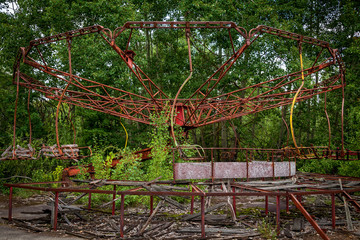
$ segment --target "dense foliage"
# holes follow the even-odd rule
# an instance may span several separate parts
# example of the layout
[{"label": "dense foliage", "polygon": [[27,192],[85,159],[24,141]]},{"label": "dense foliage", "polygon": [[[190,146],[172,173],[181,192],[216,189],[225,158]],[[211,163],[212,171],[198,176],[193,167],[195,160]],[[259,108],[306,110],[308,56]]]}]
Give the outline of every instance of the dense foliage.
[{"label": "dense foliage", "polygon": [[[174,21],[178,20],[197,21],[233,21],[248,30],[259,25],[266,25],[328,41],[333,48],[338,48],[346,65],[345,147],[354,150],[359,149],[360,93],[359,87],[360,81],[360,2],[352,0],[289,0],[254,0],[242,1],[226,0],[206,1],[142,0],[88,1],[72,0],[66,1],[52,0],[0,1],[0,133],[0,148],[5,148],[12,143],[14,107],[16,88],[12,83],[12,67],[19,47],[28,45],[30,40],[91,25],[101,25],[112,30],[128,21]],[[228,123],[218,123],[190,131],[189,135],[193,143],[206,147],[230,147],[234,146],[249,147],[278,148],[286,145],[287,133],[282,118],[289,119],[289,106],[246,116],[232,121],[240,141],[236,141],[232,126]],[[170,96],[174,96],[188,72],[187,47],[182,31],[154,31],[146,30],[134,35],[132,48],[137,54],[136,62]],[[63,104],[60,116],[60,140],[63,144],[73,142],[73,124],[76,130],[77,144],[93,146],[100,150],[112,145],[121,148],[125,145],[125,134],[119,119],[109,115]],[[279,42],[274,38],[263,39],[254,45],[252,54],[245,54],[244,59],[229,77],[223,80],[221,91],[226,92],[239,87],[264,81],[270,77],[284,74],[284,68],[274,63],[274,58],[285,59],[289,70],[299,70],[298,52],[296,48]],[[96,44],[101,40],[97,37],[77,39],[73,46],[74,57],[73,66],[87,77],[131,91],[136,87],[129,80],[129,75],[116,54],[104,45]],[[297,137],[298,145],[327,145],[327,122],[324,112],[324,95],[296,105],[294,120],[295,133]],[[222,32],[204,30],[195,34],[211,51],[193,52],[193,63],[204,66],[195,70],[196,75],[182,93],[185,97],[223,61],[231,54],[232,50]],[[39,93],[32,92],[30,107],[32,126],[33,144],[38,146],[42,144],[51,145],[55,143],[55,117],[56,103],[42,98]],[[23,175],[33,177],[40,175],[44,176],[42,180],[54,180],[61,169],[72,163],[50,159],[25,162],[0,162],[0,178],[15,175]],[[129,147],[133,149],[151,146],[156,147],[168,141],[165,135],[160,139],[150,133],[154,130],[149,126],[121,119],[129,134]],[[332,148],[340,147],[340,126],[341,91],[335,91],[328,94],[328,108],[332,129]],[[25,145],[29,139],[29,130],[27,112],[27,90],[21,89],[19,102],[16,140],[18,144]],[[67,53],[55,48],[55,54],[51,58],[53,64],[66,69]],[[148,166],[150,173],[169,167],[167,162],[155,161],[156,166]],[[124,176],[123,170],[120,165],[113,174]],[[163,149],[158,149],[155,155],[161,159],[164,154]],[[158,124],[158,131],[166,132],[166,127]],[[263,48],[270,49],[269,54],[260,54]],[[235,47],[240,46],[240,40],[234,39]],[[135,164],[134,171],[143,171]],[[343,171],[347,170],[351,166],[344,166]],[[126,40],[129,35],[124,35],[122,40]],[[104,159],[95,154],[95,158]],[[82,48],[85,44],[88,48]]]}]

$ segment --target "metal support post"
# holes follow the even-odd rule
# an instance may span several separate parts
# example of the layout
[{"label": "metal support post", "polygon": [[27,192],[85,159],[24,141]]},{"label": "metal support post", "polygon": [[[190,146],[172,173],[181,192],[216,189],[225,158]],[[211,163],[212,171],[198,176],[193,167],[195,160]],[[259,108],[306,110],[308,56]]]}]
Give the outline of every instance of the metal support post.
[{"label": "metal support post", "polygon": [[54,223],[53,230],[56,231],[57,229],[58,212],[58,208],[59,196],[59,192],[55,192],[55,196],[54,209]]},{"label": "metal support post", "polygon": [[9,204],[8,219],[10,221],[12,221],[12,199],[13,191],[13,187],[10,187],[9,200]]},{"label": "metal support post", "polygon": [[115,211],[116,207],[115,203],[116,195],[116,186],[115,184],[113,189],[114,189],[113,197],[112,208],[112,215],[115,215]]}]

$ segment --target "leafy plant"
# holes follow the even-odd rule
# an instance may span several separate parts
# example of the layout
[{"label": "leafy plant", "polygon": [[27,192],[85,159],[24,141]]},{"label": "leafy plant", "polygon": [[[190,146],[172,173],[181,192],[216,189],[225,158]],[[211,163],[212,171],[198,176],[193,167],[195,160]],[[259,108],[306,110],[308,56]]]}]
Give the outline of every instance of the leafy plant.
[{"label": "leafy plant", "polygon": [[266,239],[270,239],[273,240],[277,239],[277,237],[276,226],[272,224],[270,220],[267,217],[262,219],[258,222],[257,229],[261,234],[262,237]]}]

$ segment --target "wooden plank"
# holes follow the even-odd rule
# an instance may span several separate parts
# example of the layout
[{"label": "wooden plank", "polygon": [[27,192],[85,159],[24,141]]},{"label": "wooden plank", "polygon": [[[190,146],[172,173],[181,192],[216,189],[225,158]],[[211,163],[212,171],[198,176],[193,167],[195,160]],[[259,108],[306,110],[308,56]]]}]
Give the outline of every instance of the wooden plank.
[{"label": "wooden plank", "polygon": [[[223,202],[221,203],[220,203],[206,209],[205,208],[205,213],[207,213],[215,210],[226,205],[228,203]],[[201,215],[200,211],[199,213],[188,215],[184,217],[183,218],[184,221],[188,221],[195,218],[200,216]]]}]

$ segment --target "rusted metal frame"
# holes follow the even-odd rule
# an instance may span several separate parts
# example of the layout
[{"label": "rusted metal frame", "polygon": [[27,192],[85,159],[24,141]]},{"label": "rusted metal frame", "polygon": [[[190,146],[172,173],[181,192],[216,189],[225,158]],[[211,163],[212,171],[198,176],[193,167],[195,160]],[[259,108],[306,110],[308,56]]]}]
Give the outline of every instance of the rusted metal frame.
[{"label": "rusted metal frame", "polygon": [[256,28],[261,32],[286,38],[298,41],[301,41],[313,45],[315,45],[323,47],[328,47],[329,45],[329,43],[324,41],[309,37],[308,37],[294,33],[293,33],[278,29],[262,25],[261,25]]},{"label": "rusted metal frame", "polygon": [[[141,72],[139,70],[138,66],[133,63],[133,65],[135,68],[136,74],[138,77],[139,79],[140,77],[140,81],[144,82],[148,80],[146,77],[145,79],[141,76]],[[152,96],[154,94],[150,84],[148,82],[149,86],[149,90]]]},{"label": "rusted metal frame", "polygon": [[16,77],[18,69],[20,69],[20,63],[23,58],[23,51],[20,49],[22,49],[21,47],[18,51],[15,59],[16,59],[13,66],[13,75],[12,80],[13,84],[16,84]]},{"label": "rusted metal frame", "polygon": [[[271,89],[262,93],[255,97],[251,98],[251,100],[262,97],[266,94],[278,89],[285,86],[290,84],[296,81],[301,79],[301,77],[298,77],[294,79],[289,81],[289,82],[283,84],[278,86],[277,88]],[[315,73],[315,72],[311,72],[313,73],[304,74],[304,77],[306,77],[314,73]],[[285,94],[287,93],[289,94],[293,92],[286,92],[281,94]],[[320,69],[316,71],[316,72],[319,71],[322,69]],[[280,93],[277,95],[281,95]],[[219,96],[216,98],[220,97],[222,96]],[[249,88],[248,86],[246,89]],[[312,89],[311,89],[312,91],[314,90]],[[231,94],[230,93],[228,94],[227,95]],[[289,76],[291,75],[286,75]],[[233,94],[233,92],[231,93],[232,94]],[[305,69],[304,71],[306,71]],[[252,85],[251,87],[253,87]],[[236,91],[238,91],[237,89]]]},{"label": "rusted metal frame", "polygon": [[[242,101],[249,101],[250,98],[255,91],[255,90],[259,88],[255,87],[254,87],[252,92],[250,93],[248,97],[247,97]],[[232,95],[228,95],[228,99],[230,96]]]},{"label": "rusted metal frame", "polygon": [[[232,92],[220,95],[217,96],[209,99],[209,100],[214,99],[216,99],[227,96],[228,95],[232,95],[239,92],[246,90],[250,88],[258,87],[264,84],[272,82],[285,78],[287,78],[295,76],[301,73],[301,71],[299,71],[297,72],[291,73],[285,76],[283,76],[276,78],[260,83],[240,89],[233,91]],[[263,95],[278,89],[294,82],[302,78],[300,77],[298,77],[288,82],[278,86],[278,84],[276,88],[266,91],[260,95],[255,97],[257,98]],[[328,64],[330,65],[323,66],[320,68],[321,65],[318,65],[314,68],[309,68],[304,70],[304,72],[306,71],[310,72],[312,73],[304,74],[305,77],[308,76],[329,66],[333,64]],[[314,71],[310,71],[311,69],[313,69],[318,68],[316,67],[320,67]]]},{"label": "rusted metal frame", "polygon": [[[233,106],[229,108],[222,111],[223,112],[218,112],[210,117],[210,116],[199,121],[198,122],[196,126],[203,126],[199,124],[205,124],[203,123],[210,124],[206,122],[210,119],[214,119],[219,115],[221,115],[225,113],[225,112],[229,112],[237,108],[237,109],[241,107],[241,116],[250,114],[251,113],[259,112],[257,109],[260,107],[264,107],[262,106],[256,105],[254,104],[256,103],[248,102],[246,104],[242,104],[232,105]],[[224,117],[220,118],[217,120],[215,120],[216,122],[221,121],[225,119],[232,119],[235,117],[231,116],[230,117]],[[246,109],[244,106],[244,105],[251,109],[250,111],[246,111]],[[277,104],[272,107],[273,108],[282,105]],[[261,101],[267,103],[271,101],[272,100],[269,100],[265,101]],[[253,107],[252,107],[248,104],[251,104],[255,106]],[[234,112],[231,114],[233,115],[236,113]],[[285,105],[286,105],[286,103],[282,104]],[[261,111],[263,110],[265,109],[261,109]]]},{"label": "rusted metal frame", "polygon": [[[135,101],[133,99],[131,95],[129,95],[129,97],[131,101],[131,103],[134,108],[138,108],[139,107],[135,105]],[[123,108],[120,110],[124,111],[125,109],[126,114],[130,115],[129,114],[126,107],[124,105]],[[144,117],[146,116],[144,114],[143,118],[147,118],[149,119],[150,113],[149,116]],[[118,99],[116,99],[116,101],[120,107],[120,105],[118,102]],[[144,104],[146,105],[142,105],[144,106],[148,106],[148,104]],[[141,109],[140,111],[142,111]]]},{"label": "rusted metal frame", "polygon": [[196,184],[190,183],[190,185],[195,192],[202,193],[204,194],[204,192],[195,185]]},{"label": "rusted metal frame", "polygon": [[115,214],[116,205],[115,207],[116,192],[116,185],[114,185],[113,188],[114,192],[113,195],[112,210],[112,215],[116,215]]},{"label": "rusted metal frame", "polygon": [[[214,83],[210,90],[206,93],[204,97],[200,102],[195,108],[190,115],[189,113],[189,115],[185,121],[186,122],[188,122],[190,118],[195,112],[199,107],[205,100],[210,93],[215,87],[232,66],[236,61],[242,54],[249,45],[244,44],[238,51],[236,57],[234,57],[234,59],[230,64],[220,78],[220,75],[218,79],[215,83]],[[200,86],[196,92],[192,94],[191,98],[199,91],[200,91],[203,86],[212,79],[212,78],[219,70],[211,76],[207,81]],[[224,64],[223,66],[220,68],[223,68]]]},{"label": "rusted metal frame", "polygon": [[[122,109],[120,110],[126,113],[124,113],[124,114],[114,110],[101,108],[97,108],[93,105],[85,103],[80,101],[76,101],[76,99],[69,99],[73,101],[67,101],[66,98],[64,102],[77,106],[79,106],[90,109],[106,113],[110,114],[114,116],[120,117],[132,120],[139,121],[146,119],[149,119],[149,116],[143,114],[143,113],[135,111],[135,110],[130,113],[135,113],[134,115],[136,116],[127,115],[128,111],[126,109],[129,107],[121,106],[116,106]],[[139,115],[143,118],[141,118],[138,116],[135,115]]]},{"label": "rusted metal frame", "polygon": [[[191,118],[190,119],[190,123],[193,124],[195,124],[193,123],[199,121],[197,120],[196,119],[196,115]],[[189,103],[190,107],[188,106],[187,108],[188,110],[192,108],[193,110],[195,108],[192,102],[190,101]],[[201,114],[200,113],[198,119],[202,118],[201,117]],[[185,125],[186,125],[185,121],[184,124]]]},{"label": "rusted metal frame", "polygon": [[322,47],[315,60],[312,66],[313,68],[314,66],[317,62],[322,53],[324,49],[324,47]]},{"label": "rusted metal frame", "polygon": [[59,34],[46,37],[30,41],[30,46],[35,46],[43,44],[55,42],[59,41],[64,40],[69,37],[73,38],[76,37],[89,34],[98,32],[102,30],[104,28],[103,27],[99,25],[95,25],[93,26],[92,26],[66,32]]},{"label": "rusted metal frame", "polygon": [[[199,42],[204,48],[214,55],[216,56],[219,54],[217,54],[207,47],[204,43],[193,36],[190,37],[196,41],[194,42]],[[201,53],[201,52],[196,45],[191,41],[191,43],[193,43],[193,45],[198,52]],[[214,65],[212,65],[216,68],[220,68],[218,66]],[[203,56],[205,56],[204,53]]]},{"label": "rusted metal frame", "polygon": [[[94,100],[90,98],[89,94],[80,92],[76,92],[74,91],[72,92],[78,93],[84,95],[86,95],[90,101],[93,101],[94,105],[96,101],[100,101],[98,100]],[[107,100],[111,100],[107,98],[94,92],[87,89],[84,90],[86,90],[93,94],[94,95],[98,97],[105,98]],[[68,80],[63,79],[58,76],[54,74],[54,76],[62,80],[66,81]],[[49,89],[56,90],[53,88],[51,88],[45,87]],[[104,101],[105,105],[106,104],[109,103]],[[63,90],[60,89],[55,89],[61,91]],[[128,93],[126,92],[127,95],[132,93]],[[74,84],[72,84],[76,86],[78,85]],[[40,86],[44,88],[45,88],[44,86]],[[49,92],[45,92],[44,91],[42,92],[47,93]],[[138,97],[137,95],[134,96]],[[68,96],[67,98],[69,98]]]},{"label": "rusted metal frame", "polygon": [[[289,95],[295,92],[295,90],[292,91],[289,91],[280,93],[276,93],[268,95],[262,96],[257,97],[259,96],[254,97],[251,99],[249,100],[259,100],[254,102],[260,103],[259,102],[267,101],[265,102],[272,101],[282,101],[286,100],[286,102],[291,98],[285,98],[286,95]],[[300,98],[301,99],[310,98],[313,96],[318,95],[322,93],[328,92],[342,87],[342,85],[330,85],[332,86],[316,87],[318,88],[309,89],[305,89],[301,91],[302,95],[304,93],[308,93],[308,95],[306,95]],[[266,100],[266,98],[273,98],[275,99],[272,99]],[[282,97],[277,99],[275,98],[273,97]],[[329,88],[333,88],[331,89],[329,91]],[[265,99],[265,100],[261,100],[261,99]],[[322,92],[317,92],[320,91]]]},{"label": "rusted metal frame", "polygon": [[57,230],[57,226],[58,210],[59,196],[59,192],[56,191],[55,194],[54,209],[54,221],[53,230],[55,231]]},{"label": "rusted metal frame", "polygon": [[[285,81],[288,80],[289,76],[287,74],[287,77],[283,78],[283,80],[278,83],[273,87],[269,87],[275,90],[276,89]],[[266,87],[264,86],[257,86],[260,87]]]},{"label": "rusted metal frame", "polygon": [[[213,85],[215,84],[216,85],[222,78],[227,71],[227,69],[224,73],[224,69],[232,66],[232,64],[231,63],[228,67],[229,62],[236,58],[236,54],[235,52],[224,64],[223,64],[207,82],[207,86],[205,92],[205,94],[201,92],[200,87],[199,89],[199,93],[205,97],[205,99],[208,95],[213,89],[211,89],[210,86],[213,80],[214,81],[216,82]],[[217,78],[213,78],[217,75],[218,75]],[[209,89],[210,88],[210,91]]]},{"label": "rusted metal frame", "polygon": [[[175,144],[176,147],[178,148],[179,146],[176,140],[176,138],[174,130],[174,112],[176,108],[176,102],[183,88],[188,82],[192,76],[193,72],[192,61],[191,48],[190,37],[191,33],[188,22],[187,24],[186,23],[187,27],[185,30],[185,34],[187,43],[188,50],[189,70],[189,74],[188,76],[181,85],[178,90],[171,105],[172,105],[170,111],[170,125],[171,135]],[[178,149],[179,153],[180,153],[180,149]],[[185,120],[184,125],[186,122]]]},{"label": "rusted metal frame", "polygon": [[[290,100],[285,102],[284,102],[268,106],[266,107],[260,106],[258,106],[262,108],[259,110],[247,112],[243,112],[235,114],[234,113],[231,117],[231,119],[257,112],[266,110],[274,108],[281,106],[287,105]],[[212,122],[206,122],[208,119],[202,121],[195,125],[195,127],[198,127],[214,123],[219,122],[224,120],[224,118],[219,118],[219,119],[211,121]],[[297,102],[307,99],[314,95],[319,95],[319,94],[331,91],[332,90],[324,90],[315,94],[303,97],[297,99]],[[333,90],[343,87],[340,84],[339,86],[333,87],[332,91]],[[266,100],[264,101],[260,101],[266,103],[272,100]],[[213,119],[217,117],[215,116],[210,117]],[[322,89],[326,89],[329,87],[325,87]],[[236,107],[235,105],[234,109]]]},{"label": "rusted metal frame", "polygon": [[[212,78],[208,81],[205,92],[207,94],[205,94],[200,90],[198,93],[198,97],[199,95],[199,93],[205,97],[205,99],[208,93],[209,93],[209,89],[212,82],[213,81],[217,82],[217,81],[221,80],[222,77],[221,77],[224,71],[224,69],[232,58],[235,56],[233,55],[233,56],[221,66]],[[213,77],[218,74],[218,78],[213,78]]]},{"label": "rusted metal frame", "polygon": [[[72,113],[70,117],[71,110],[69,106],[69,109],[67,117],[73,129],[74,134],[73,143],[74,145],[76,142],[76,129],[74,125],[72,120],[73,116],[73,115]],[[30,89],[29,90],[30,92]]]},{"label": "rusted metal frame", "polygon": [[[122,50],[113,42],[110,45],[118,54],[126,64],[128,67],[138,79],[145,89],[146,91],[150,96],[150,97],[156,105],[158,105],[159,108],[161,108],[158,101],[154,97],[150,90],[147,88],[145,84],[140,75],[138,75],[132,67],[133,66],[130,66],[123,55],[124,54]],[[166,96],[153,82],[149,79],[148,81],[152,83],[166,98]],[[137,70],[138,68],[139,67],[134,64],[136,67]]]},{"label": "rusted metal frame", "polygon": [[103,109],[98,109],[93,107],[95,106],[88,104],[84,104],[82,101],[81,104],[74,102],[67,101],[65,100],[64,102],[71,104],[75,106],[83,107],[84,108],[96,111],[110,114],[114,116],[120,117],[135,121],[140,122],[146,124],[150,124],[150,121],[146,121],[142,119],[137,118],[132,116],[127,116],[129,115],[118,113],[120,112],[112,111],[107,111]]},{"label": "rusted metal frame", "polygon": [[332,229],[335,229],[336,225],[336,221],[335,210],[335,194],[331,194],[331,198],[332,214]]},{"label": "rusted metal frame", "polygon": [[282,118],[282,119],[286,127],[287,131],[287,146],[289,146],[289,128],[287,123],[283,117]]},{"label": "rusted metal frame", "polygon": [[108,37],[110,39],[112,39],[113,34],[111,30],[108,28],[103,28],[103,30],[102,28],[100,32],[99,30],[99,34],[105,34],[107,38]]},{"label": "rusted metal frame", "polygon": [[[172,153],[172,159],[173,165],[171,166],[175,166],[175,149],[173,148],[171,149],[170,149]],[[176,168],[172,167],[173,171],[172,169],[173,175],[173,182],[175,185],[175,179],[177,179],[177,175],[176,174],[175,169]]]},{"label": "rusted metal frame", "polygon": [[201,198],[201,237],[204,238],[205,238],[205,196],[202,195]]},{"label": "rusted metal frame", "polygon": [[15,159],[16,157],[16,127],[17,113],[17,109],[19,94],[19,85],[20,73],[20,69],[18,69],[17,72],[17,79],[16,98],[15,102],[14,117],[13,134],[13,141],[12,158]]},{"label": "rusted metal frame", "polygon": [[120,236],[121,238],[124,237],[124,207],[125,195],[123,194],[121,194],[121,199],[120,214]]},{"label": "rusted metal frame", "polygon": [[92,195],[91,191],[89,194],[88,192],[88,207],[87,207],[89,211],[91,208]]},{"label": "rusted metal frame", "polygon": [[11,221],[12,221],[12,203],[13,191],[13,187],[9,187],[9,197],[8,212],[8,220]]},{"label": "rusted metal frame", "polygon": [[[214,105],[216,104],[209,103],[207,104],[211,107],[208,110],[208,114],[212,114],[211,113],[214,109],[217,113],[218,112],[219,115],[227,115],[224,117],[226,117],[230,116],[225,114],[225,112],[228,110],[223,110],[222,111],[223,107],[222,108],[218,108]],[[197,122],[201,122],[200,119],[200,115],[199,117],[199,121]],[[203,121],[207,119],[206,117],[205,119],[201,120]]]},{"label": "rusted metal frame", "polygon": [[37,46],[35,46],[36,49],[38,53],[41,58],[43,63],[44,63],[46,69],[47,69],[47,65],[43,57],[43,56]]},{"label": "rusted metal frame", "polygon": [[[232,63],[230,67],[231,67],[234,62],[238,59],[249,45],[245,44],[237,51],[237,53],[231,56],[218,70],[214,73],[198,88],[190,97],[190,99],[194,96],[199,92],[199,93],[203,94],[204,98],[205,99],[208,94],[206,95],[201,92],[201,90],[207,83],[211,81],[216,74],[223,69],[232,58],[236,55],[236,57]],[[251,44],[258,36],[250,43],[251,46]],[[184,104],[188,103],[187,102],[186,100]],[[200,102],[200,106],[201,104],[203,102]],[[217,83],[219,81],[218,79]],[[216,85],[215,83],[215,85],[214,88]],[[228,68],[229,70],[229,67]]]},{"label": "rusted metal frame", "polygon": [[[142,81],[148,81],[149,88],[153,95],[154,98],[157,94],[161,93],[160,94],[160,98],[161,100],[163,95],[166,99],[167,98],[169,97],[162,91],[155,84],[142,70],[142,69],[138,67],[134,62],[133,64],[136,68],[137,71],[140,71],[139,76],[141,77],[140,73],[142,74],[147,78],[145,79],[142,78]],[[155,87],[157,91],[154,95],[153,92],[152,86],[156,86]]]},{"label": "rusted metal frame", "polygon": [[[147,111],[150,107],[151,109],[151,106],[145,105],[144,105],[141,107],[135,107],[135,102],[134,105],[133,103],[134,107],[135,108],[129,108],[130,111],[126,111],[127,114],[130,114],[135,113],[140,115],[144,118],[150,119],[149,118],[149,116],[142,113],[142,111],[146,109]],[[127,108],[127,107],[123,107],[125,111]],[[121,106],[120,104],[119,106]]]},{"label": "rusted metal frame", "polygon": [[[197,121],[197,125],[198,124],[204,123],[209,120],[214,119],[218,116],[221,115],[226,115],[219,119],[224,119],[228,120],[232,119],[232,116],[230,116],[234,113],[230,113],[231,115],[226,114],[226,112],[229,112],[234,109],[238,107],[242,107],[244,111],[244,105],[238,104],[230,108],[223,110],[221,110],[217,108],[213,104],[209,103],[208,104],[211,108],[208,109],[208,113],[207,117],[202,119],[202,120]],[[213,110],[217,111],[216,112],[216,114],[211,116],[210,115]],[[253,110],[256,108],[251,108],[250,106],[246,105],[247,106]],[[224,108],[223,106],[222,109]],[[251,111],[253,112],[255,111]]]},{"label": "rusted metal frame", "polygon": [[252,36],[249,36],[247,33],[246,29],[242,27],[236,26],[234,28],[240,35],[244,37],[247,42],[249,38],[252,38]]},{"label": "rusted metal frame", "polygon": [[[125,54],[115,43],[115,42],[114,38],[110,44],[110,45],[118,54],[128,67],[138,79],[148,93],[155,102],[157,103],[155,97],[154,99],[153,95],[147,87],[142,79],[140,74],[138,75],[133,68],[133,66],[130,66],[130,65],[126,60],[124,56]],[[149,81],[149,85],[153,86],[154,87],[166,98],[168,98],[168,97],[152,80],[141,70],[139,66],[137,66],[133,61],[133,64],[138,71],[139,69],[141,73],[145,75],[145,76],[148,80],[146,81]]]},{"label": "rusted metal frame", "polygon": [[310,215],[305,209],[302,205],[294,195],[290,193],[289,196],[291,200],[292,200],[294,204],[300,211],[308,221],[314,228],[322,238],[322,239],[326,240],[330,240],[330,239],[324,232],[317,223]]},{"label": "rusted metal frame", "polygon": [[130,43],[130,42],[133,30],[134,29],[131,29],[127,43],[125,51],[126,49],[127,51]]},{"label": "rusted metal frame", "polygon": [[[50,71],[45,71],[44,66],[36,62],[31,62],[27,60],[24,59],[24,63],[34,67],[61,80],[65,81],[69,81],[65,79],[58,76],[59,75],[52,72],[53,71],[57,72],[61,75],[64,76],[68,76],[70,75],[66,72],[61,71],[53,68],[48,67],[49,70],[50,68]],[[113,87],[108,85],[102,84],[92,80],[88,79],[76,75],[72,75],[74,79],[80,79],[85,81],[91,83],[101,86],[123,93],[135,96],[141,99],[147,100],[151,99],[140,95],[139,95]],[[88,88],[79,82],[77,81],[79,85],[72,84],[75,86],[81,89],[89,92],[92,93],[97,96],[102,97],[104,97],[88,89],[86,89]]]},{"label": "rusted metal frame", "polygon": [[341,114],[341,146],[342,154],[341,153],[342,157],[344,153],[344,112],[345,96],[345,92],[344,86],[345,88],[345,81],[343,73],[341,76],[342,86],[342,97]]},{"label": "rusted metal frame", "polygon": [[[200,111],[196,120],[196,122],[200,121],[202,114],[203,116],[204,109],[202,109],[204,108],[200,109]],[[209,109],[207,114],[210,114],[212,110],[210,109]],[[191,124],[193,124],[192,119],[191,120]],[[192,104],[192,102],[189,102],[189,104]],[[195,115],[194,118],[196,117]],[[192,107],[194,107],[193,105]]]},{"label": "rusted metal frame", "polygon": [[276,229],[278,237],[280,234],[280,196],[276,196],[276,221],[277,229]]},{"label": "rusted metal frame", "polygon": [[108,97],[108,103],[116,104],[116,102],[114,100],[109,94],[104,87],[105,86],[101,86],[101,87]]},{"label": "rusted metal frame", "polygon": [[360,211],[360,207],[359,203],[355,200],[344,190],[342,193],[342,194],[346,199],[347,201],[353,205],[358,212]]}]

